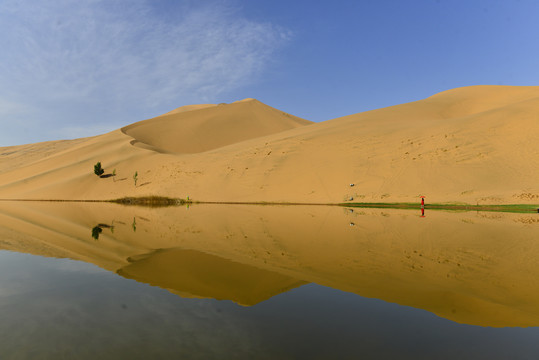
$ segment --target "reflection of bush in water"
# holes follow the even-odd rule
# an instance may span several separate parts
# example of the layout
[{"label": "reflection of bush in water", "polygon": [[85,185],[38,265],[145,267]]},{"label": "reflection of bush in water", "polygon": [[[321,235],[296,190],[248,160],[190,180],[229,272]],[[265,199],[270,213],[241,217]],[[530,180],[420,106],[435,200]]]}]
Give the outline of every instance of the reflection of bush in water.
[{"label": "reflection of bush in water", "polygon": [[102,234],[103,228],[107,228],[111,230],[112,234],[114,231],[114,226],[100,223],[92,229],[92,237],[97,241],[101,232]]},{"label": "reflection of bush in water", "polygon": [[92,237],[96,240],[98,240],[99,236],[102,231],[102,228],[98,226],[95,226],[92,230]]}]

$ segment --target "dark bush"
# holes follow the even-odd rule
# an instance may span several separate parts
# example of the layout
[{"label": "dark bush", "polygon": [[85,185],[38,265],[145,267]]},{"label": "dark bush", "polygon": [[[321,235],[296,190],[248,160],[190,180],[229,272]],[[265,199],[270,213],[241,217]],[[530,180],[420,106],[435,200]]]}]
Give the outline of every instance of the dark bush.
[{"label": "dark bush", "polygon": [[103,175],[104,171],[105,170],[101,167],[101,163],[99,162],[97,162],[94,166],[94,173],[98,176],[99,176]]}]

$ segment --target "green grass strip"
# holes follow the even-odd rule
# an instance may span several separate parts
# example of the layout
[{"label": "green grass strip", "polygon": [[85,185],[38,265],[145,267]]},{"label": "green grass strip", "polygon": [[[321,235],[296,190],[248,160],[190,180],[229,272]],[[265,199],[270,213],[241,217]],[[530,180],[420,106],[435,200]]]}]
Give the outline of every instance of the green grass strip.
[{"label": "green grass strip", "polygon": [[[501,212],[522,213],[539,212],[539,205],[529,204],[518,204],[496,205],[482,205],[460,204],[425,204],[425,210],[436,210],[459,211],[478,211]],[[368,208],[383,208],[406,209],[412,209],[421,210],[421,203],[342,203],[338,205],[349,207]]]}]

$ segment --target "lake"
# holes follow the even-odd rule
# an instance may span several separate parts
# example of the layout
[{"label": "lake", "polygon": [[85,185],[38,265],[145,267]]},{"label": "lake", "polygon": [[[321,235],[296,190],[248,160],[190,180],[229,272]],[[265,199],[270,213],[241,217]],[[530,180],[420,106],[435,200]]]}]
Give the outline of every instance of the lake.
[{"label": "lake", "polygon": [[0,359],[170,359],[352,359],[363,358],[390,359],[534,359],[539,352],[539,214],[427,211],[422,218],[420,210],[348,208],[325,206],[196,205],[188,207],[152,208],[99,203],[25,202],[0,202]]}]

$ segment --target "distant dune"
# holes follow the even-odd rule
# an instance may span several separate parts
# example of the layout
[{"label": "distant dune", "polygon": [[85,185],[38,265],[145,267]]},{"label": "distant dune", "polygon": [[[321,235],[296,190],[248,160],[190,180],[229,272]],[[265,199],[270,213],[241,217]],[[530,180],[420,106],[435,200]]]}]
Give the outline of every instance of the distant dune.
[{"label": "distant dune", "polygon": [[183,107],[158,117],[133,124],[122,128],[122,132],[134,138],[133,144],[152,149],[156,151],[180,154],[198,153],[218,148],[246,140],[280,132],[301,126],[308,125],[309,121],[281,112],[253,99],[247,99],[236,103],[210,106],[212,105],[204,105],[197,107]]},{"label": "distant dune", "polygon": [[[224,105],[200,105],[183,107],[158,117],[133,124],[107,134],[78,140],[49,142],[0,148],[0,199],[108,199],[126,196],[160,195],[206,201],[249,201],[331,203],[350,201],[369,202],[414,202],[423,194],[431,202],[451,202],[476,204],[539,203],[539,152],[535,136],[539,131],[539,87],[475,86],[446,91],[423,100],[315,123],[289,115],[252,99]],[[99,178],[93,174],[93,165],[100,160],[109,175],[116,169],[116,177]],[[136,188],[132,179],[135,170],[140,175]]]}]

